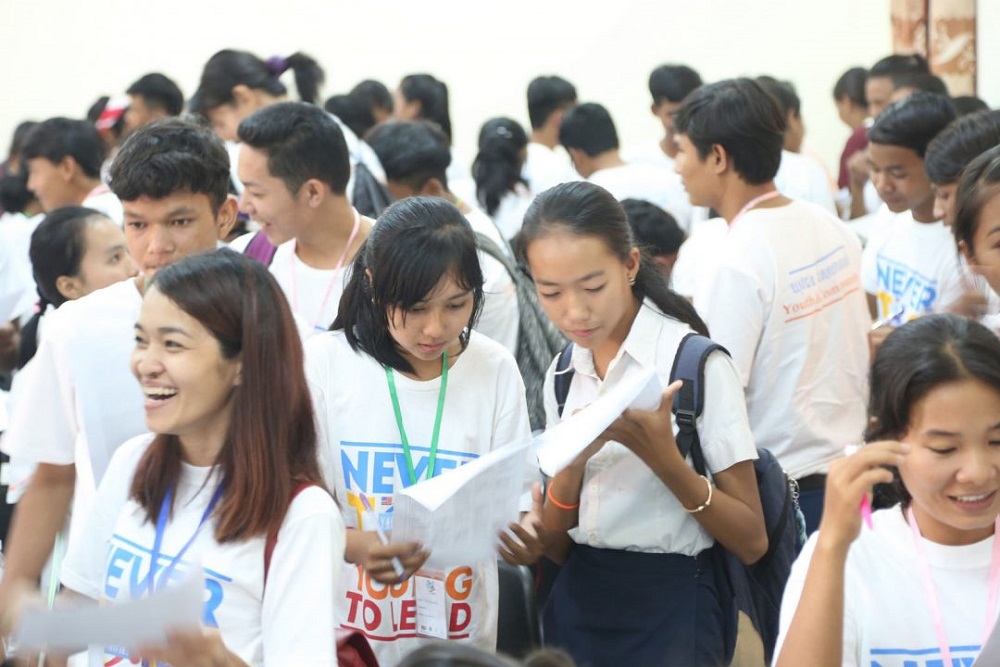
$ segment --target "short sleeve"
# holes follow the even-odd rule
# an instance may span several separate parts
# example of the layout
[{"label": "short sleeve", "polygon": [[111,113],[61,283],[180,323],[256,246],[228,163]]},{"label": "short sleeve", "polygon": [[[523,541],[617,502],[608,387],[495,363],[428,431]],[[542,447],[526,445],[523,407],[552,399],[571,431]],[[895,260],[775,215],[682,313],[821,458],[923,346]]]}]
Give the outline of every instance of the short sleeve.
[{"label": "short sleeve", "polygon": [[[531,440],[531,431],[523,381],[512,357],[508,357],[498,365],[498,410],[494,430],[493,448]],[[519,504],[519,509],[526,512],[531,510],[531,487],[536,482],[541,481],[537,460],[533,448],[529,446],[527,453],[529,462],[523,490]]]},{"label": "short sleeve", "polygon": [[723,471],[740,462],[757,459],[756,447],[748,419],[743,387],[732,360],[726,354],[714,353],[707,360],[705,370],[705,404],[698,425],[699,437],[709,471]]},{"label": "short sleeve", "polygon": [[305,362],[305,372],[317,429],[317,456],[326,486],[331,490],[336,488],[336,473],[330,439],[329,411],[327,401],[329,354],[328,334],[319,334],[304,342]]},{"label": "short sleeve", "polygon": [[64,563],[61,568],[60,579],[66,587],[95,600],[102,599],[103,593],[108,552],[118,519],[128,503],[129,492],[137,464],[154,436],[146,434],[129,441],[116,450],[92,502],[89,516],[83,524],[86,533],[70,540]]},{"label": "short sleeve", "polygon": [[3,450],[10,455],[25,461],[58,465],[72,465],[75,461],[75,443],[79,426],[76,414],[74,381],[67,353],[69,345],[58,310],[49,316],[51,320],[36,354],[29,363],[30,371],[18,388],[18,401],[10,417],[10,425],[3,438]]},{"label": "short sleeve", "polygon": [[322,489],[313,487],[304,490],[295,498],[280,529],[272,556],[263,598],[262,615],[264,663],[267,667],[290,667],[302,665],[337,666],[335,635],[335,602],[339,575],[342,571],[346,538],[344,523],[332,498]]}]

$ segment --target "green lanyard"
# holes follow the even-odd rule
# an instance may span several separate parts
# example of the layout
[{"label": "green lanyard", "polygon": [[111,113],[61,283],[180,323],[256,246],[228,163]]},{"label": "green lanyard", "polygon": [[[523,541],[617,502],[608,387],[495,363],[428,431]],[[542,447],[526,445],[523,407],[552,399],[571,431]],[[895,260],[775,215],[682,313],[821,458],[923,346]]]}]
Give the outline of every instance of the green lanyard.
[{"label": "green lanyard", "polygon": [[[432,478],[434,474],[440,429],[447,388],[448,368],[448,353],[446,349],[442,356],[442,362],[441,383],[435,420],[431,439],[429,461],[427,471],[427,479]],[[417,478],[407,435],[404,426],[392,368],[385,365],[385,370],[392,404],[401,439],[411,484],[417,483]]]}]

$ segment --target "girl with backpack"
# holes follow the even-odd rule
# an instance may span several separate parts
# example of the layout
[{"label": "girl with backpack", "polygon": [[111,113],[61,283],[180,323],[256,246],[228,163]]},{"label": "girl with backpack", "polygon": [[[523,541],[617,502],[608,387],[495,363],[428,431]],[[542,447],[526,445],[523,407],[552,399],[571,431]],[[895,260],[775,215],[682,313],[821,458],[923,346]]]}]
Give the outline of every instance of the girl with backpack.
[{"label": "girl with backpack", "polygon": [[[854,666],[911,664],[918,655],[920,664],[972,664],[996,623],[1000,556],[996,533],[1000,519],[1000,340],[983,325],[954,315],[930,315],[912,321],[893,331],[878,349],[870,374],[869,424],[863,445],[856,453],[833,463],[828,476],[822,522],[797,559],[785,591],[776,665]],[[897,503],[866,518],[858,509],[871,498],[875,485],[889,484]]]},{"label": "girl with backpack", "polygon": [[[204,572],[203,627],[178,628],[163,645],[141,647],[132,655],[123,647],[91,647],[91,665],[133,660],[163,661],[173,665],[336,665],[333,597],[336,581],[335,563],[344,557],[344,527],[335,503],[325,489],[317,462],[315,425],[303,368],[301,343],[288,306],[279,287],[263,265],[226,249],[188,258],[156,272],[142,302],[131,367],[145,394],[146,421],[153,434],[138,437],[116,449],[95,497],[87,532],[71,543],[62,572],[63,585],[86,596],[106,602],[144,596],[167,589],[200,564]],[[275,389],[280,387],[281,401],[274,401]]]},{"label": "girl with backpack", "polygon": [[[321,434],[323,469],[348,524],[346,562],[337,596],[340,626],[366,634],[382,664],[396,664],[429,636],[467,642],[487,651],[495,650],[498,614],[498,577],[496,561],[456,563],[440,572],[421,569],[429,555],[416,543],[381,543],[378,532],[391,533],[394,495],[399,490],[462,465],[493,450],[531,437],[524,388],[514,358],[504,347],[473,330],[483,302],[483,282],[474,233],[460,210],[442,197],[411,197],[396,202],[383,214],[357,254],[331,331],[311,337],[306,344],[307,371]],[[417,623],[424,581],[438,579],[444,592],[437,602],[439,632],[419,634]],[[516,524],[511,530],[530,548],[533,536]],[[524,495],[522,510],[532,505]]]},{"label": "girl with backpack", "polygon": [[[756,452],[747,419],[741,383],[728,356],[716,354],[706,363],[704,411],[696,423],[710,477],[699,475],[680,454],[675,441],[671,402],[679,382],[667,388],[658,411],[628,410],[570,466],[550,480],[543,512],[545,528],[563,536],[562,545],[548,551],[555,561],[566,560],[554,584],[544,616],[545,643],[567,649],[579,664],[725,665],[731,605],[722,600],[710,549],[716,540],[749,564],[766,552],[767,542],[753,464]],[[557,358],[550,368],[545,391],[549,425],[569,416],[612,388],[633,367],[651,367],[667,387],[678,346],[687,334],[708,332],[689,302],[669,290],[653,262],[636,247],[624,210],[611,194],[595,184],[576,182],[559,185],[539,195],[526,214],[520,238],[543,309],[573,344],[569,369],[573,374],[562,407],[555,394]]]}]

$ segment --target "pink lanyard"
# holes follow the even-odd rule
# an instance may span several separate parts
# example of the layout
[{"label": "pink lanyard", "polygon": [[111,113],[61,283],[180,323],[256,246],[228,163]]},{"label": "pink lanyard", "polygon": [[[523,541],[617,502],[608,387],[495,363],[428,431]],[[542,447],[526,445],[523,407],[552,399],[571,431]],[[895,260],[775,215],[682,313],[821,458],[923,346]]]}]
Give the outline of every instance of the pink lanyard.
[{"label": "pink lanyard", "polygon": [[[944,665],[952,665],[950,646],[945,629],[942,612],[934,584],[925,546],[915,519],[911,505],[907,512],[907,518],[912,534],[921,576],[930,607],[931,615]],[[998,583],[1000,583],[1000,516],[996,519],[989,578],[989,583],[986,619],[984,625],[982,643],[985,644],[994,624],[997,612],[998,592]]]},{"label": "pink lanyard", "polygon": [[[317,315],[311,323],[313,329],[326,330],[326,326],[321,326],[320,320],[338,277],[335,273],[342,268],[355,238],[359,231],[361,218],[359,212],[354,208],[354,225],[341,256],[338,261],[331,279],[318,310]],[[291,299],[293,311],[298,312],[296,271],[295,260],[296,241],[292,240],[292,252],[290,256],[291,285]]]},{"label": "pink lanyard", "polygon": [[734,225],[748,212],[762,202],[781,196],[779,190],[773,190],[754,198],[745,205],[740,210],[732,220],[730,226]]}]

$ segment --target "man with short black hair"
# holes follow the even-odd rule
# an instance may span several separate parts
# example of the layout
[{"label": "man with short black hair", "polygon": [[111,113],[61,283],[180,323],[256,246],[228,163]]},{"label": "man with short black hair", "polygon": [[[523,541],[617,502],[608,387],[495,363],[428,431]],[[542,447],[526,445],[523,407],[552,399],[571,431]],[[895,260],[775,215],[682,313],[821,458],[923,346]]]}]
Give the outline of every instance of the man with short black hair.
[{"label": "man with short black hair", "polygon": [[98,210],[121,225],[123,219],[121,202],[101,181],[101,170],[105,155],[104,145],[95,127],[89,122],[59,117],[46,120],[33,128],[26,138],[20,155],[29,170],[28,186],[46,213],[63,206],[84,206]]},{"label": "man with short black hair", "polygon": [[628,163],[645,163],[673,171],[676,152],[675,134],[673,115],[679,107],[684,98],[703,83],[699,74],[693,69],[685,65],[664,64],[654,69],[649,77],[648,86],[652,99],[650,110],[660,121],[664,129],[664,135],[662,139],[637,146],[622,151],[622,158]]},{"label": "man with short black hair", "polygon": [[539,193],[563,182],[579,180],[571,165],[559,149],[559,129],[565,112],[577,102],[576,88],[568,81],[558,76],[540,76],[531,81],[527,90],[527,103],[532,131],[527,146],[527,156],[521,173],[533,192]]},{"label": "man with short black hair", "polygon": [[678,177],[672,171],[641,163],[628,164],[621,158],[617,132],[612,119],[606,108],[597,103],[585,103],[570,109],[564,116],[559,135],[560,141],[569,154],[575,168],[582,177],[606,189],[620,201],[631,198],[649,201],[670,213],[683,230],[689,229],[691,220],[691,205]]},{"label": "man with short black hair", "polygon": [[309,325],[309,334],[326,331],[335,319],[349,266],[375,221],[360,215],[348,199],[346,191],[351,171],[349,153],[344,134],[336,120],[317,106],[301,102],[279,102],[259,110],[239,123],[238,135],[242,145],[238,160],[238,173],[243,185],[242,205],[272,243],[280,243],[270,264],[271,271],[287,296],[293,312]]},{"label": "man with short black hair", "polygon": [[160,118],[180,115],[184,105],[184,98],[180,88],[170,79],[161,73],[152,73],[144,75],[130,86],[125,93],[129,96],[129,105],[125,113],[125,133],[129,133],[142,126]]},{"label": "man with short black hair", "polygon": [[715,339],[730,352],[745,386],[749,420],[757,446],[772,451],[792,478],[800,480],[802,508],[810,531],[816,529],[821,514],[825,476],[829,462],[843,454],[844,443],[855,441],[866,425],[864,397],[869,356],[866,334],[870,323],[859,278],[861,247],[857,237],[831,214],[811,203],[788,199],[777,191],[774,181],[782,156],[786,120],[773,97],[754,79],[734,79],[704,86],[687,98],[675,116],[678,139],[677,169],[694,204],[714,208],[728,224],[728,232],[717,240],[710,280],[695,293],[694,303]]}]

